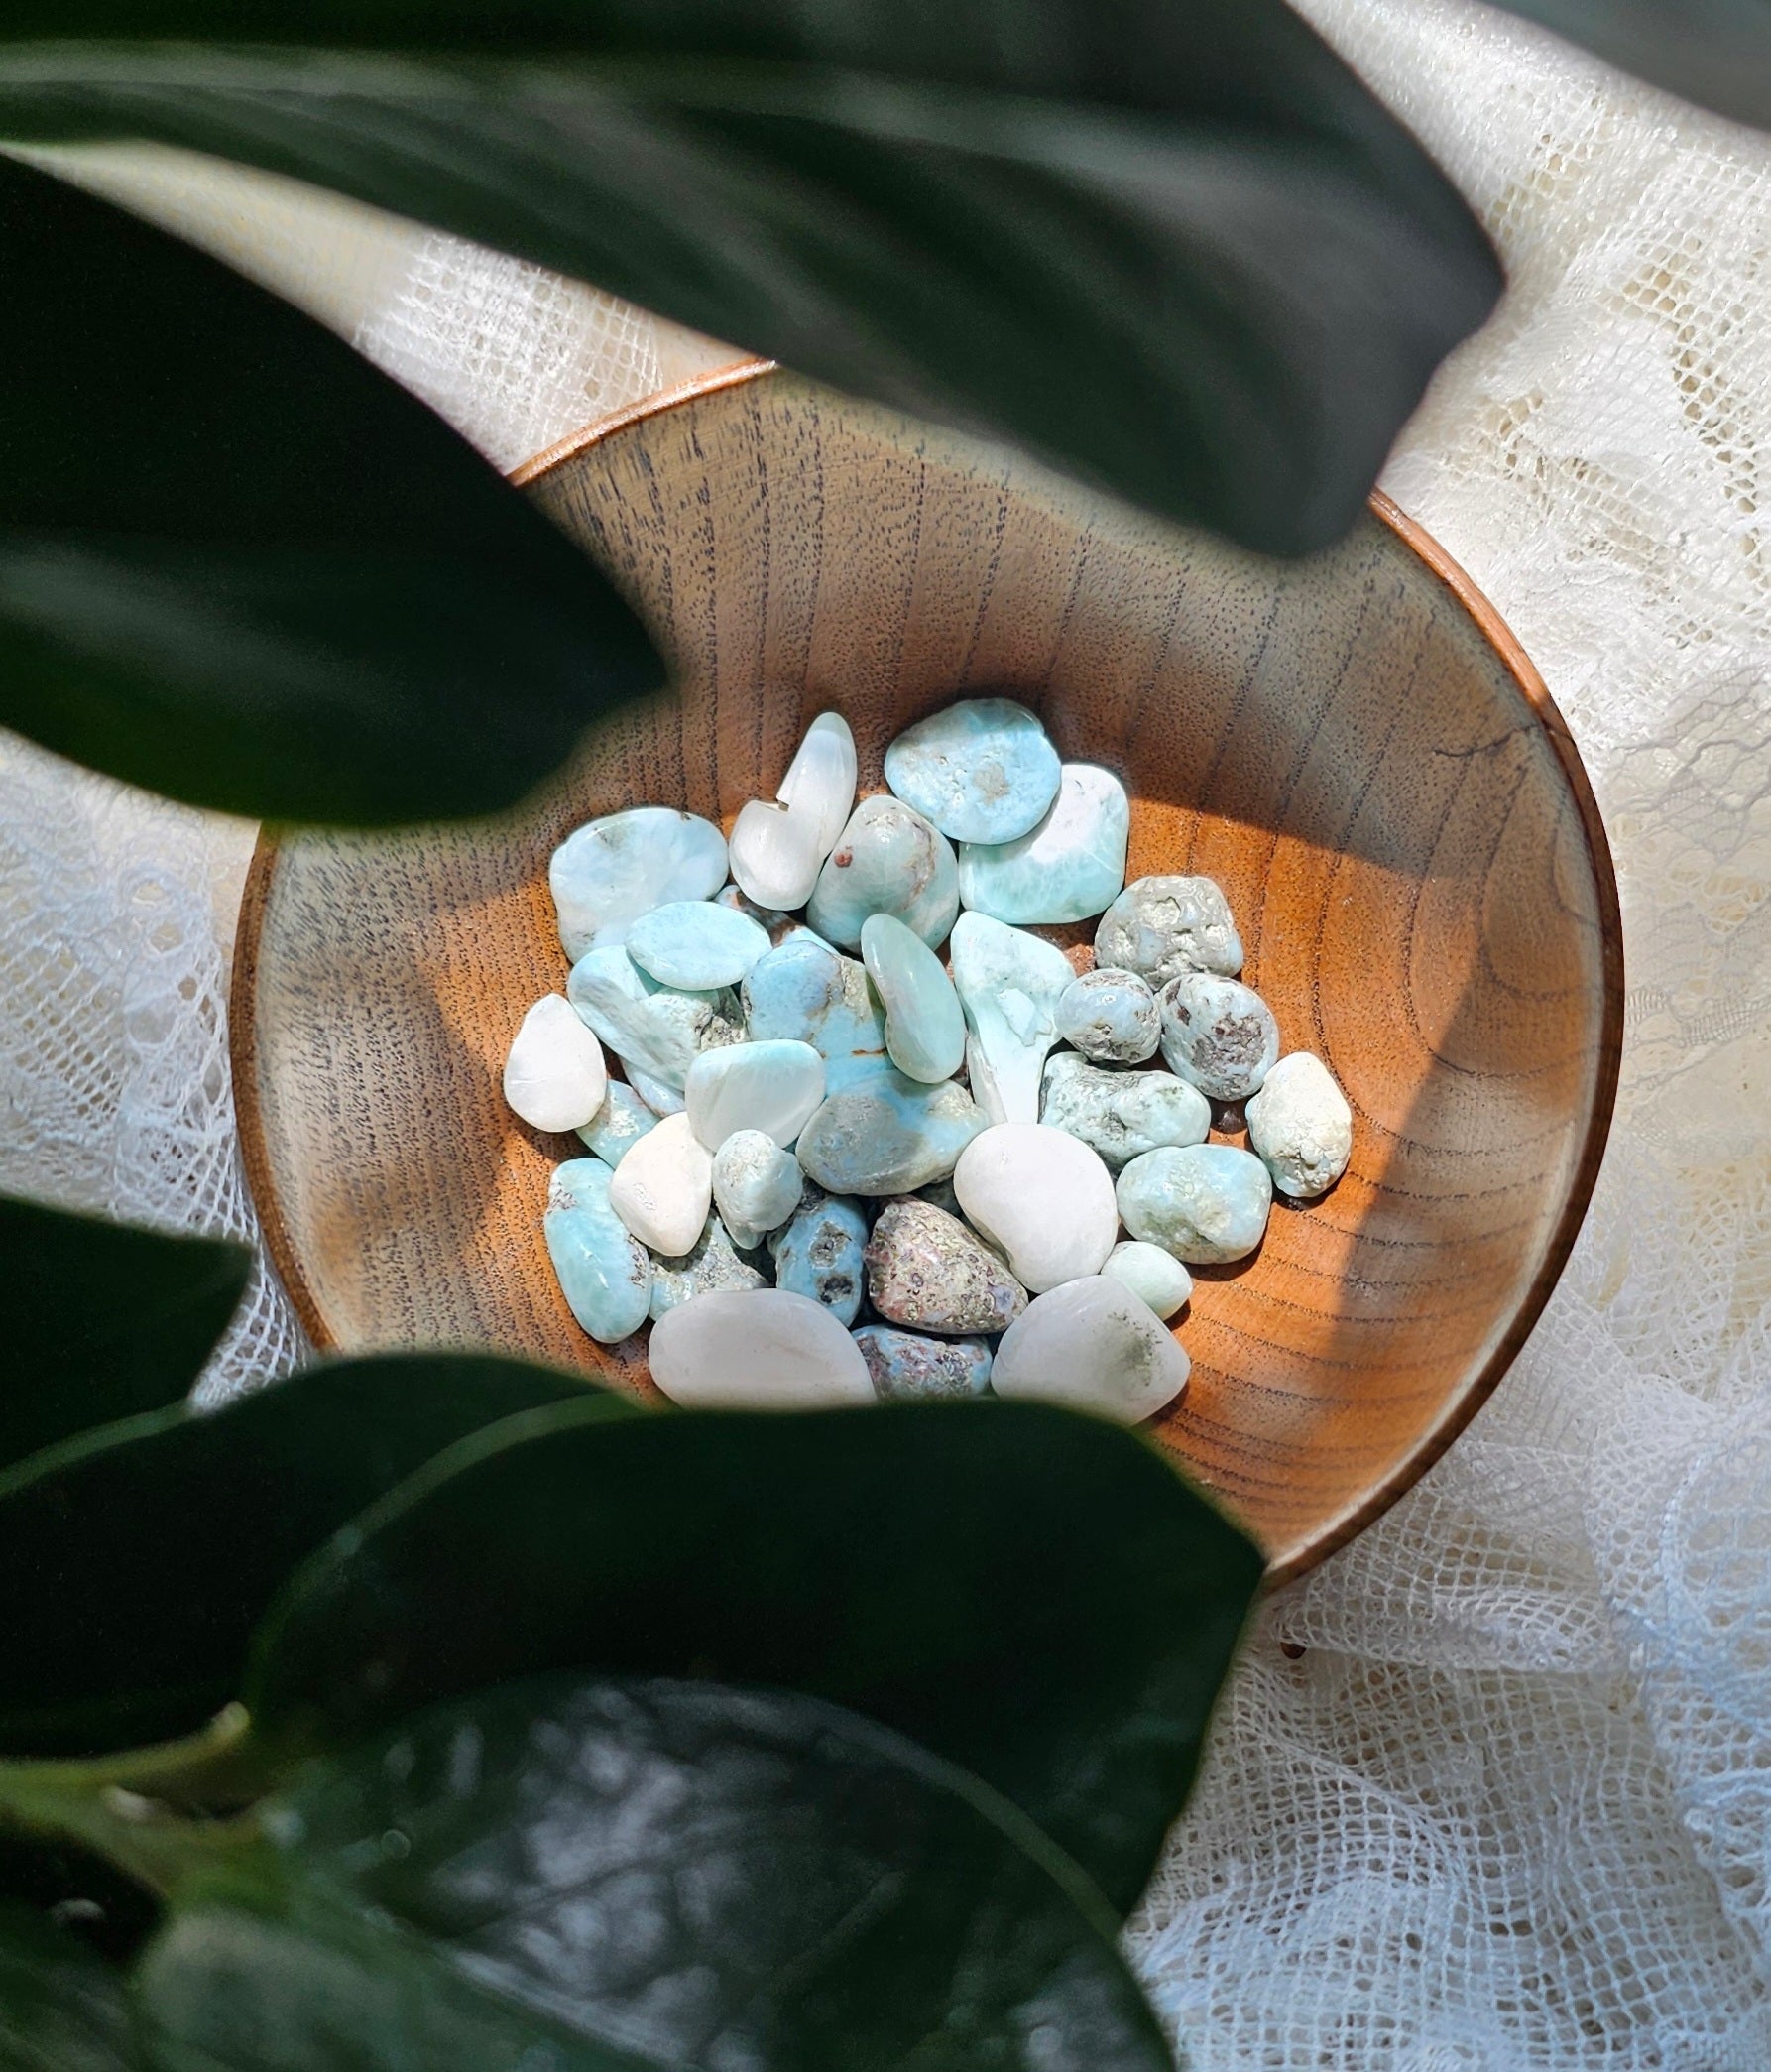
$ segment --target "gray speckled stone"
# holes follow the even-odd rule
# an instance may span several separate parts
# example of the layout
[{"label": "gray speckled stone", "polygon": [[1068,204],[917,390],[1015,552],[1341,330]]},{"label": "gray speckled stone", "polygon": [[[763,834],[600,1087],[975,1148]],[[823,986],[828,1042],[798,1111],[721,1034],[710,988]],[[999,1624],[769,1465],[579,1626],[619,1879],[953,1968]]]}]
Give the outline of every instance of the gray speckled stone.
[{"label": "gray speckled stone", "polygon": [[1230,977],[1240,971],[1244,951],[1222,890],[1209,878],[1197,876],[1145,876],[1125,888],[1105,912],[1094,939],[1097,965],[1137,971],[1157,989],[1185,971],[1203,970]]},{"label": "gray speckled stone", "polygon": [[880,1065],[831,1095],[814,1114],[798,1138],[798,1157],[805,1172],[830,1193],[872,1196],[904,1194],[952,1173],[962,1151],[987,1127],[987,1118],[964,1089],[952,1082],[931,1086],[911,1080],[888,1065]]},{"label": "gray speckled stone", "polygon": [[1160,1038],[1160,1011],[1150,985],[1136,973],[1124,969],[1099,968],[1073,979],[1058,1000],[1055,1015],[1057,1034],[1086,1057],[1098,1063],[1125,1065],[1141,1063],[1155,1054]]},{"label": "gray speckled stone", "polygon": [[865,1278],[864,1252],[869,1233],[864,1204],[852,1197],[831,1195],[807,1180],[798,1208],[787,1222],[769,1236],[767,1244],[774,1265],[776,1285],[821,1303],[846,1325],[853,1323],[861,1308]]},{"label": "gray speckled stone", "polygon": [[1057,1052],[1045,1067],[1040,1121],[1085,1141],[1116,1172],[1132,1158],[1166,1145],[1179,1146],[1203,1142],[1211,1129],[1211,1106],[1196,1087],[1166,1071],[1114,1071],[1094,1066],[1075,1052]]},{"label": "gray speckled stone", "polygon": [[1258,1090],[1278,1056],[1279,1031],[1270,1009],[1255,991],[1236,980],[1191,972],[1168,982],[1159,996],[1162,1015],[1161,1054],[1174,1072],[1215,1100],[1239,1102]]},{"label": "gray speckled stone", "polygon": [[739,1257],[719,1216],[710,1216],[697,1243],[687,1254],[673,1260],[653,1254],[649,1314],[654,1321],[666,1311],[700,1295],[724,1289],[766,1286],[766,1277]]},{"label": "gray speckled stone", "polygon": [[884,1402],[975,1399],[988,1394],[993,1352],[983,1339],[937,1339],[887,1326],[868,1325],[852,1333],[866,1361],[879,1398]]},{"label": "gray speckled stone", "polygon": [[992,1372],[993,1392],[1004,1398],[1052,1402],[1130,1425],[1166,1407],[1185,1388],[1191,1366],[1188,1355],[1144,1301],[1115,1278],[1096,1276],[1078,1279],[1039,1296],[1000,1342]]},{"label": "gray speckled stone", "polygon": [[1022,1311],[1028,1298],[1023,1287],[965,1224],[924,1200],[891,1201],[880,1214],[866,1251],[869,1296],[878,1312],[890,1322],[947,1336],[1001,1333]]}]

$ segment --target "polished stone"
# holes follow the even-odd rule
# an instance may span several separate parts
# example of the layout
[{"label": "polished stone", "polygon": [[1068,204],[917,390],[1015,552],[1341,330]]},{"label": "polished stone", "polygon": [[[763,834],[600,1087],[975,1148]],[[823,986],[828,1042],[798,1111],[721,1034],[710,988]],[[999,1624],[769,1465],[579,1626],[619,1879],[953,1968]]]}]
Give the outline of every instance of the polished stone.
[{"label": "polished stone", "polygon": [[660,986],[634,963],[624,946],[607,946],[590,951],[574,965],[567,982],[567,998],[598,1036],[628,1063],[680,1090],[689,1067],[700,1051],[744,1040],[743,1013],[737,996],[730,990],[686,992]]},{"label": "polished stone", "polygon": [[748,1129],[728,1135],[712,1158],[712,1198],[734,1243],[742,1250],[754,1250],[796,1211],[802,1192],[802,1172],[796,1158],[762,1130]]},{"label": "polished stone", "polygon": [[1352,1153],[1353,1110],[1321,1059],[1311,1052],[1296,1052],[1279,1059],[1268,1070],[1260,1088],[1245,1104],[1250,1148],[1264,1162],[1277,1190],[1291,1198],[1312,1199],[1327,1191],[1344,1173]]},{"label": "polished stone", "polygon": [[866,1251],[869,1297],[878,1313],[889,1322],[943,1335],[998,1334],[1026,1306],[1026,1292],[995,1254],[961,1221],[929,1203],[914,1198],[888,1202],[877,1220]]},{"label": "polished stone", "polygon": [[752,1041],[792,1040],[808,1043],[826,1060],[826,1092],[834,1094],[867,1069],[886,1061],[884,1009],[872,987],[863,964],[845,956],[809,932],[787,940],[757,963],[744,985],[742,999]]},{"label": "polished stone", "polygon": [[1057,1035],[1092,1062],[1124,1065],[1141,1063],[1155,1054],[1160,1038],[1160,1012],[1152,987],[1134,971],[1100,967],[1073,979],[1056,1006]]},{"label": "polished stone", "polygon": [[693,1135],[686,1114],[667,1117],[631,1147],[615,1173],[611,1193],[612,1206],[631,1233],[653,1252],[674,1259],[689,1252],[703,1230],[712,1202],[712,1157]]},{"label": "polished stone", "polygon": [[748,916],[713,900],[669,902],[637,918],[629,927],[625,946],[634,963],[659,984],[685,991],[712,991],[738,985],[771,945],[767,930]]},{"label": "polished stone", "polygon": [[810,897],[821,866],[834,847],[855,803],[857,761],[852,731],[841,715],[829,711],[813,720],[778,789],[776,801],[751,800],[740,810],[730,844],[732,876],[743,892],[766,908],[786,911],[802,907]]},{"label": "polished stone", "polygon": [[968,1145],[955,1166],[955,1188],[966,1217],[985,1240],[1002,1251],[1013,1276],[1029,1290],[1039,1294],[1074,1279],[1098,1274],[1119,1234],[1119,1217],[1112,1176],[1096,1153],[1072,1135],[1036,1124],[1009,1124],[991,1127]]},{"label": "polished stone", "polygon": [[611,1203],[614,1173],[600,1158],[586,1158],[564,1161],[552,1171],[543,1221],[544,1243],[567,1304],[581,1327],[598,1343],[615,1344],[638,1330],[649,1314],[652,1268],[645,1248],[630,1234]]},{"label": "polished stone", "polygon": [[653,1258],[649,1313],[653,1320],[686,1301],[723,1290],[759,1287],[767,1284],[764,1274],[740,1258],[719,1216],[710,1216],[699,1238],[689,1252],[677,1259]]},{"label": "polished stone", "polygon": [[612,1168],[617,1167],[632,1145],[653,1128],[658,1118],[632,1087],[622,1081],[610,1080],[600,1110],[576,1132],[588,1149]]},{"label": "polished stone", "polygon": [[928,716],[899,735],[886,751],[883,774],[889,789],[952,840],[1001,845],[1029,832],[1049,809],[1058,792],[1061,768],[1057,752],[1035,714],[1010,699],[967,699]]},{"label": "polished stone", "polygon": [[1075,1052],[1060,1052],[1050,1058],[1045,1070],[1040,1121],[1082,1139],[1115,1172],[1136,1157],[1164,1146],[1182,1146],[1204,1142],[1211,1128],[1211,1106],[1198,1089],[1167,1071],[1116,1071],[1095,1066]]},{"label": "polished stone", "polygon": [[1103,915],[1094,939],[1097,965],[1119,967],[1141,974],[1156,990],[1184,972],[1198,970],[1233,977],[1242,968],[1243,948],[1225,897],[1217,882],[1203,876],[1159,875],[1140,878],[1125,888]]},{"label": "polished stone", "polygon": [[683,1113],[686,1105],[683,1090],[648,1073],[632,1059],[623,1059],[629,1083],[655,1119]]},{"label": "polished stone", "polygon": [[502,1080],[504,1098],[518,1117],[539,1131],[560,1132],[577,1129],[592,1119],[602,1104],[608,1085],[606,1063],[599,1039],[564,996],[549,993],[528,1010],[510,1049]]},{"label": "polished stone", "polygon": [[1158,1318],[1167,1321],[1185,1305],[1192,1293],[1192,1278],[1185,1265],[1163,1248],[1142,1240],[1127,1240],[1115,1246],[1102,1270],[1104,1276],[1118,1280],[1146,1303]]},{"label": "polished stone", "polygon": [[706,819],[669,807],[640,806],[599,818],[576,830],[554,851],[548,871],[562,944],[574,964],[591,948],[622,943],[632,922],[660,904],[679,900],[706,901],[716,893],[727,876],[727,844],[718,827]]},{"label": "polished stone", "polygon": [[829,1194],[808,1180],[794,1215],[768,1237],[767,1248],[774,1264],[776,1284],[819,1302],[846,1324],[853,1324],[862,1304],[865,1277],[864,1254],[869,1235],[868,1219],[861,1202],[853,1197]]},{"label": "polished stone", "polygon": [[859,947],[864,921],[875,913],[892,914],[932,948],[946,940],[959,907],[958,867],[952,846],[936,828],[900,800],[883,793],[860,801],[819,874],[807,908],[807,921],[819,935],[849,951]]},{"label": "polished stone", "polygon": [[951,1173],[963,1150],[986,1127],[987,1119],[965,1090],[953,1082],[930,1086],[910,1079],[889,1065],[877,1065],[826,1099],[801,1133],[797,1151],[804,1170],[830,1193],[868,1196],[905,1194]]},{"label": "polished stone", "polygon": [[1006,1399],[1050,1402],[1129,1425],[1144,1420],[1174,1402],[1187,1384],[1190,1358],[1145,1301],[1116,1278],[1099,1275],[1078,1279],[1038,1297],[1001,1340],[992,1371],[992,1391]]},{"label": "polished stone", "polygon": [[1054,924],[1089,918],[1105,910],[1122,888],[1129,831],[1129,802],[1122,783],[1110,773],[1092,765],[1064,764],[1058,798],[1038,825],[1017,840],[1000,845],[961,844],[959,860],[960,896],[965,907],[1015,925]]},{"label": "polished stone", "polygon": [[653,1325],[648,1357],[653,1381],[666,1396],[683,1406],[710,1408],[791,1409],[878,1403],[878,1399],[868,1364],[846,1328],[829,1309],[797,1293],[776,1287],[713,1292],[671,1309]]},{"label": "polished stone", "polygon": [[698,1138],[712,1152],[737,1130],[765,1131],[777,1145],[790,1146],[827,1093],[825,1060],[811,1044],[793,1038],[742,1043],[704,1052],[690,1066],[685,1083],[686,1111]]},{"label": "polished stone", "polygon": [[875,914],[865,921],[860,939],[864,964],[884,1011],[886,1048],[893,1063],[909,1077],[929,1084],[953,1077],[965,1062],[966,1023],[954,986],[939,959],[913,931],[889,914]]},{"label": "polished stone", "polygon": [[1272,1196],[1270,1176],[1258,1158],[1237,1147],[1205,1143],[1188,1147],[1158,1149],[1132,1160],[1120,1175],[1117,1191],[1120,1213],[1132,1236],[1159,1246],[1188,1264],[1223,1264],[1244,1258],[1258,1247],[1266,1227]]},{"label": "polished stone", "polygon": [[975,1338],[939,1339],[926,1337],[917,1332],[868,1324],[852,1334],[867,1363],[878,1396],[882,1402],[905,1402],[971,1400],[988,1395],[993,1351],[986,1340]]},{"label": "polished stone", "polygon": [[955,922],[950,949],[954,981],[970,1032],[966,1057],[974,1096],[993,1123],[1033,1123],[1038,1120],[1041,1069],[1057,1037],[1057,1008],[1074,975],[1062,951],[1040,938],[982,914],[966,913]]},{"label": "polished stone", "polygon": [[1186,973],[1168,982],[1159,996],[1162,1018],[1161,1053],[1171,1069],[1215,1101],[1240,1102],[1257,1090],[1279,1054],[1279,1034],[1274,1016],[1258,994],[1239,981],[1204,973]]}]

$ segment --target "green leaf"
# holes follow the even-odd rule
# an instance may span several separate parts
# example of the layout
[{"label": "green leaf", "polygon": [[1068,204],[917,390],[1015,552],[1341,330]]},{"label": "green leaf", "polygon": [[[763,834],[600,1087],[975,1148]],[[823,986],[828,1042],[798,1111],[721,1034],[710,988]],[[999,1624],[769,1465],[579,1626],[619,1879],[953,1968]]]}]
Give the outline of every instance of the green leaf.
[{"label": "green leaf", "polygon": [[261,1823],[280,1848],[280,1879],[261,1877],[258,1895],[217,1884],[175,1893],[173,1920],[143,1961],[138,1991],[158,2063],[180,2072],[323,2072],[370,2065],[451,2072],[586,2072],[743,2065],[761,2072],[1161,2072],[1171,2063],[1149,2011],[1114,1948],[1115,1918],[1081,1874],[994,1793],[882,1729],[805,1697],[677,1683],[547,1682],[511,1686],[435,1710],[304,1776]]},{"label": "green leaf", "polygon": [[509,1361],[466,1355],[413,1355],[320,1366],[207,1416],[178,1407],[123,1421],[40,1454],[0,1479],[0,1573],[10,1580],[0,1627],[0,1753],[74,1756],[191,1732],[238,1690],[253,1627],[290,1571],[365,1507],[462,1434],[532,1405],[573,1397],[588,1418],[635,1412],[619,1398],[588,1395],[578,1378]]},{"label": "green leaf", "polygon": [[131,2072],[141,2064],[133,2045],[119,1977],[88,1949],[30,1907],[0,1897],[0,2072]]},{"label": "green leaf", "polygon": [[1771,128],[1771,0],[1501,0],[1511,11],[1531,18],[1597,53],[1612,63],[1689,100],[1745,123]]},{"label": "green leaf", "polygon": [[659,686],[663,669],[627,606],[587,560],[437,418],[318,324],[190,246],[31,168],[0,158],[0,266],[6,285],[4,351],[0,358],[0,721],[78,761],[195,803],[284,819],[392,823],[509,806],[562,761],[582,731],[617,700]]},{"label": "green leaf", "polygon": [[1014,442],[1166,515],[1211,525],[1257,548],[1299,553],[1345,532],[1439,358],[1488,314],[1501,282],[1480,227],[1425,153],[1282,0],[1033,0],[983,9],[909,0],[806,8],[799,0],[545,0],[494,9],[394,0],[362,8],[177,0],[124,9],[113,0],[33,0],[10,13],[0,56],[0,133],[39,140],[150,137],[292,173],[555,267],[855,392]]},{"label": "green leaf", "polygon": [[0,1196],[0,1345],[6,1346],[9,1381],[0,1395],[0,1467],[89,1427],[174,1403],[185,1395],[232,1314],[249,1277],[251,1253],[236,1243],[164,1234]]},{"label": "green leaf", "polygon": [[260,1733],[347,1742],[434,1699],[532,1672],[569,1669],[690,1676],[797,1688],[871,1715],[982,1777],[1023,1808],[1123,1908],[1135,1900],[1191,1782],[1206,1722],[1262,1567],[1255,1549],[1140,1439],[1109,1425],[1039,1404],[984,1402],[798,1414],[681,1413],[595,1426],[571,1403],[533,1413],[451,1449],[311,1560],[267,1620],[245,1695]]}]

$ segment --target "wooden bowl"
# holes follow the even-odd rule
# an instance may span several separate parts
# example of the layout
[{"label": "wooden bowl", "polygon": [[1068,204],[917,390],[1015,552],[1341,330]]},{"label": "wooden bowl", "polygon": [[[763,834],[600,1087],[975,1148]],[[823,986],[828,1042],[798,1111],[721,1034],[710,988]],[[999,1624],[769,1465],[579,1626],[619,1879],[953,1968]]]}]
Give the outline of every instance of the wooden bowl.
[{"label": "wooden bowl", "polygon": [[[579,1332],[558,1292],[539,1232],[549,1167],[581,1147],[517,1124],[498,1091],[506,1045],[529,1004],[566,979],[544,875],[552,846],[588,817],[642,801],[681,805],[723,821],[773,788],[807,720],[835,705],[855,728],[865,789],[879,789],[883,749],[904,725],[965,691],[1005,687],[1040,712],[1064,755],[1115,768],[1134,798],[1128,873],[1207,872],[1224,886],[1287,1049],[1316,1049],[1343,1085],[1357,1116],[1351,1169],[1323,1201],[1276,1207],[1261,1252],[1242,1269],[1205,1269],[1182,1326],[1193,1382],[1152,1432],[1253,1531],[1280,1576],[1317,1561],[1406,1489],[1467,1421],[1519,1348],[1563,1265],[1594,1178],[1614,1091],[1621,1022],[1620,932],[1607,845],[1573,744],[1541,682],[1499,618],[1443,552],[1383,498],[1344,545],[1305,563],[1275,564],[1135,513],[1016,459],[752,364],[628,413],[533,461],[517,479],[625,585],[675,664],[681,694],[630,709],[597,732],[572,770],[509,820],[385,837],[305,833],[260,849],[244,905],[233,999],[234,1067],[246,1162],[272,1255],[311,1335],[325,1348],[491,1343],[649,1389],[642,1349],[605,1353]],[[1092,926],[1055,932],[1085,969]]]}]

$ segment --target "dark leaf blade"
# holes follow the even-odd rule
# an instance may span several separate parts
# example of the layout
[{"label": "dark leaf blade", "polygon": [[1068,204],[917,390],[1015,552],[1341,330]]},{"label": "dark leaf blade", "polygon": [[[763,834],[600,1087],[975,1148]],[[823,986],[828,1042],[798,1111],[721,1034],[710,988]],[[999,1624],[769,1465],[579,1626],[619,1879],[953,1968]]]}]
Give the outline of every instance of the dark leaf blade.
[{"label": "dark leaf blade", "polygon": [[239,1302],[252,1265],[248,1248],[231,1242],[166,1234],[0,1196],[0,1345],[6,1346],[11,1380],[0,1393],[0,1468],[93,1426],[170,1405],[186,1394]]},{"label": "dark leaf blade", "polygon": [[[534,10],[481,24],[387,7],[338,35],[381,52],[0,44],[0,132],[39,138],[153,136],[301,176],[561,269],[855,392],[1014,442],[1167,515],[1207,523],[1262,549],[1295,553],[1328,543],[1350,524],[1438,359],[1487,315],[1501,281],[1491,248],[1449,183],[1317,36],[1277,0],[1194,0],[1190,6],[1046,0],[1006,16],[879,5],[813,11],[763,1],[698,9]],[[244,33],[205,9],[165,7],[135,31]],[[285,8],[258,9],[253,34],[298,41],[327,33]]]},{"label": "dark leaf blade", "polygon": [[796,1415],[683,1413],[592,1429],[569,1404],[534,1413],[451,1450],[306,1565],[266,1622],[246,1695],[259,1731],[272,1740],[349,1742],[435,1698],[550,1669],[694,1676],[800,1689],[874,1717],[980,1776],[1023,1809],[1124,1909],[1135,1900],[1192,1780],[1207,1720],[1261,1571],[1257,1551],[1141,1440],[1108,1425],[1040,1405],[991,1402]]},{"label": "dark leaf blade", "polygon": [[663,665],[610,583],[435,416],[311,320],[188,245],[31,168],[0,158],[0,252],[8,287],[5,360],[0,366],[0,720],[75,759],[195,803],[281,819],[385,824],[510,806],[558,765],[601,712],[663,681]]},{"label": "dark leaf blade", "polygon": [[[1161,2072],[1171,2063],[1147,2008],[1113,1947],[1114,1916],[1043,1837],[972,1780],[878,1727],[806,1697],[682,1683],[547,1681],[507,1686],[435,1710],[301,1775],[264,1823],[281,1842],[284,1901],[247,1924],[199,1901],[147,1956],[140,1989],[156,2036],[202,2046],[208,2064],[286,2072],[364,2061],[350,2020],[373,1994],[381,2063],[424,2063],[440,2072],[512,2061],[507,2036],[527,2034],[549,2068],[750,2065],[775,2072],[882,2071],[913,2063],[929,2072]],[[408,1973],[407,2018],[377,1979],[354,1988],[338,1955],[368,1919],[394,1927],[366,1971]],[[329,1973],[331,1993],[282,1991],[269,2011],[250,1987],[269,1971],[288,1979],[295,1938],[321,1952],[303,1985]],[[478,2029],[465,2050],[416,1987],[425,1971]],[[324,2022],[322,2058],[300,2035]]]},{"label": "dark leaf blade", "polygon": [[638,1413],[620,1399],[594,1395],[568,1375],[488,1357],[437,1354],[342,1362],[308,1371],[207,1416],[177,1407],[125,1421],[36,1456],[0,1480],[0,1572],[16,1580],[0,1623],[0,1754],[77,1756],[190,1733],[238,1691],[253,1627],[291,1571],[365,1507],[464,1434],[538,1404],[576,1397],[592,1416]]},{"label": "dark leaf blade", "polygon": [[1737,121],[1771,128],[1771,0],[1501,0],[1514,13],[1527,16],[1653,84]]},{"label": "dark leaf blade", "polygon": [[119,1977],[103,1961],[41,1914],[19,1902],[0,1897],[0,2072],[139,2072],[141,2063],[134,2046]]}]

